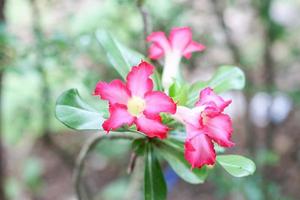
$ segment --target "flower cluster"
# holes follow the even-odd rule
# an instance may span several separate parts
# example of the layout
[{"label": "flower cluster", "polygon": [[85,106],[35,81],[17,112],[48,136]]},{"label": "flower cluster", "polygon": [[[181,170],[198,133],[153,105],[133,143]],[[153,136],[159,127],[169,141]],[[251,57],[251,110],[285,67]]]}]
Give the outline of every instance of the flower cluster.
[{"label": "flower cluster", "polygon": [[194,108],[189,108],[182,106],[178,106],[176,111],[175,117],[185,125],[187,135],[185,143],[185,157],[192,165],[192,167],[200,167],[206,164],[211,165],[215,163],[216,156],[212,140],[223,147],[230,147],[234,145],[230,140],[232,132],[232,125],[230,117],[226,114],[223,113],[224,109],[231,103],[231,100],[227,101],[223,100],[220,96],[216,95],[211,88],[206,88],[201,91],[199,99],[196,103]]},{"label": "flower cluster", "polygon": [[152,43],[149,49],[149,58],[154,59],[165,57],[162,81],[165,93],[161,91],[153,91],[153,82],[151,78],[155,67],[143,60],[138,66],[134,66],[128,74],[125,83],[120,80],[114,80],[109,83],[102,82],[98,82],[95,89],[94,94],[99,95],[101,99],[109,101],[109,108],[110,116],[102,125],[103,129],[107,131],[114,130],[126,125],[130,126],[136,125],[137,130],[151,138],[156,137],[160,139],[165,139],[170,128],[162,123],[161,113],[169,113],[171,117],[184,125],[186,129],[185,152],[185,158],[192,166],[200,168],[204,165],[211,165],[215,163],[216,155],[214,148],[214,142],[223,147],[230,147],[235,144],[230,140],[232,132],[232,125],[230,117],[222,112],[232,101],[226,101],[219,96],[210,88],[206,88],[200,92],[199,99],[193,108],[189,108],[181,105],[177,105],[172,98],[167,95],[168,88],[180,75],[179,63],[182,57],[190,58],[192,52],[205,50],[205,46],[192,40],[192,34],[190,28],[183,27],[181,28],[175,28],[171,30],[169,38],[167,38],[163,32],[155,32],[148,36],[147,40]]}]

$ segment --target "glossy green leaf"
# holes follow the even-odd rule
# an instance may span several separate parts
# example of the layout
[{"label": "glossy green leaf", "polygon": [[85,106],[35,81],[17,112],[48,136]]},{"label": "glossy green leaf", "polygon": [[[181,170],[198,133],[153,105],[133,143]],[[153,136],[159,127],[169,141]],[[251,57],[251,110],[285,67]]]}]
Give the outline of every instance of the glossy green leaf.
[{"label": "glossy green leaf", "polygon": [[[145,60],[145,56],[141,54],[140,53],[130,49],[117,40],[110,34],[106,31],[104,30],[100,30],[96,32],[96,36],[97,40],[104,50],[105,51],[110,63],[113,67],[122,77],[125,81],[127,75],[130,70],[132,66],[134,66],[138,65],[141,61],[141,60]],[[159,75],[156,70],[155,72],[152,76],[154,83],[155,89],[157,90],[161,90],[161,85]]]},{"label": "glossy green leaf", "polygon": [[73,129],[80,130],[103,130],[101,125],[104,121],[103,114],[97,111],[82,100],[77,90],[75,89],[70,89],[65,92],[59,97],[57,101],[55,110],[57,119],[67,126]]},{"label": "glossy green leaf", "polygon": [[206,87],[210,87],[214,89],[215,92],[219,93],[227,91],[232,89],[239,90],[244,88],[245,84],[245,77],[244,73],[240,68],[233,66],[229,66],[225,65],[227,66],[222,66],[218,68],[218,69],[210,80],[205,82],[197,82],[192,85],[190,91],[188,105],[192,105],[196,102],[199,97],[199,94],[202,89]]},{"label": "glossy green leaf", "polygon": [[167,194],[167,187],[165,181],[159,162],[156,157],[151,143],[147,143],[146,145],[145,158],[145,164],[144,185],[144,194],[145,200],[166,200]]},{"label": "glossy green leaf", "polygon": [[225,152],[225,148],[223,147],[222,147],[216,143],[214,143],[214,148],[217,154],[218,153],[224,153]]},{"label": "glossy green leaf", "polygon": [[189,85],[184,83],[180,83],[177,81],[176,81],[170,86],[169,91],[169,96],[172,97],[175,102],[177,102],[177,105],[185,105],[186,101],[188,100],[189,86]]},{"label": "glossy green leaf", "polygon": [[132,150],[138,155],[143,155],[145,151],[145,145],[146,147],[145,143],[147,142],[147,138],[137,138],[139,139],[135,139],[132,143]]},{"label": "glossy green leaf", "polygon": [[162,88],[161,77],[160,73],[156,70],[155,69],[153,76],[152,74],[152,78],[154,83],[154,90],[162,91],[163,90]]},{"label": "glossy green leaf", "polygon": [[196,184],[203,183],[207,177],[208,173],[207,167],[205,167],[205,166],[200,169],[197,168],[191,169],[191,165],[185,160],[184,156],[183,145],[180,145],[180,142],[176,142],[169,140],[166,140],[162,141],[156,141],[157,149],[157,150],[162,156],[169,164],[176,173],[179,176],[184,180],[192,184]]},{"label": "glossy green leaf", "polygon": [[216,72],[212,78],[208,83],[208,85],[214,89],[217,93],[220,93],[229,90],[234,89],[239,90],[244,88],[245,84],[245,77],[244,73],[240,68],[233,66],[221,66]]},{"label": "glossy green leaf", "polygon": [[[143,57],[142,55],[138,55],[137,53],[134,55],[130,54],[134,51],[130,51],[123,46],[107,32],[103,30],[100,30],[96,32],[96,37],[98,41],[102,47],[105,51],[108,58],[111,64],[118,73],[125,79],[132,66],[138,64],[138,63]],[[135,59],[133,58],[138,57]]]},{"label": "glossy green leaf", "polygon": [[242,177],[250,175],[254,173],[256,168],[256,167],[253,161],[249,159],[239,155],[221,155],[217,156],[217,161],[227,172],[233,176],[238,177]]}]

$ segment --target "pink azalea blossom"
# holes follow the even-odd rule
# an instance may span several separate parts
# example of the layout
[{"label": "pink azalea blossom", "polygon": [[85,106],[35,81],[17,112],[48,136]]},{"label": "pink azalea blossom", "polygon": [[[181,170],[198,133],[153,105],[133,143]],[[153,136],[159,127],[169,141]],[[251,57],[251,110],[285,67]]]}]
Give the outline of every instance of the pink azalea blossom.
[{"label": "pink azalea blossom", "polygon": [[164,55],[165,57],[164,70],[162,78],[162,82],[165,89],[168,89],[171,84],[172,84],[174,80],[180,77],[180,73],[179,66],[182,55],[183,56],[188,59],[192,56],[192,52],[201,51],[205,49],[205,46],[192,40],[192,33],[190,27],[177,27],[172,29],[170,33],[169,38],[167,38],[164,32],[154,32],[147,37],[147,41],[152,43],[149,49],[149,57],[152,59],[159,59]]},{"label": "pink azalea blossom", "polygon": [[157,137],[162,139],[165,138],[169,129],[166,125],[162,124],[160,113],[163,112],[173,114],[176,112],[176,105],[171,98],[162,92],[157,91],[153,91],[153,82],[150,77],[153,73],[154,67],[146,62],[141,62],[138,66],[134,66],[128,74],[126,79],[126,83],[124,83],[120,80],[114,80],[109,83],[102,82],[98,82],[95,89],[94,94],[99,95],[101,99],[109,101],[109,108],[110,116],[102,125],[103,129],[107,131],[114,130],[124,125],[136,125],[138,131],[145,133],[149,137]]},{"label": "pink azalea blossom", "polygon": [[177,107],[177,111],[174,117],[178,120],[185,124],[186,128],[187,136],[185,143],[185,157],[187,161],[191,164],[193,168],[198,167],[199,168],[206,164],[209,165],[213,165],[215,163],[216,155],[214,148],[213,141],[223,147],[230,147],[234,145],[230,138],[233,130],[232,127],[232,123],[230,117],[226,114],[223,113],[224,109],[231,103],[231,100],[227,101],[223,100],[220,96],[216,95],[211,88],[206,88],[201,91],[199,99],[194,108],[191,109],[186,107],[180,106]]}]

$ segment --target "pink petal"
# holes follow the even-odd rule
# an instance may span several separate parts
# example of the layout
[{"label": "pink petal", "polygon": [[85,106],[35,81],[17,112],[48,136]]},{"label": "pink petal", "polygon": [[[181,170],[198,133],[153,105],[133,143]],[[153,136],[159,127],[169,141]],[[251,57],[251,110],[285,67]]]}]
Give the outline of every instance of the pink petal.
[{"label": "pink petal", "polygon": [[127,77],[127,87],[130,91],[132,96],[138,96],[143,98],[145,94],[146,93],[152,91],[153,87],[153,81],[149,78],[152,73],[153,73],[154,67],[146,62],[142,61],[138,66],[134,66],[128,74]]},{"label": "pink petal", "polygon": [[119,104],[113,104],[115,105],[110,105],[109,112],[110,112],[110,116],[102,125],[103,129],[107,131],[108,133],[110,130],[114,130],[126,124],[130,126],[131,125],[133,124],[135,118],[128,113],[127,111],[127,107],[123,105]]},{"label": "pink petal", "polygon": [[230,141],[233,130],[232,128],[232,124],[231,120],[229,116],[225,114],[220,114],[216,116],[211,118],[209,116],[205,121],[205,125],[206,134],[211,138],[217,143],[221,146],[226,147],[230,147],[234,145],[235,144],[231,141]]},{"label": "pink petal", "polygon": [[200,125],[201,115],[201,110],[198,109],[198,107],[196,107],[192,109],[182,106],[177,106],[177,110],[175,114],[176,115],[173,115],[174,118],[184,124],[187,125],[193,126],[195,128],[200,128],[201,124]]},{"label": "pink petal", "polygon": [[154,43],[150,46],[149,51],[149,58],[152,59],[158,59],[163,56],[164,52],[162,48],[156,44]]},{"label": "pink petal", "polygon": [[152,42],[156,45],[162,49],[163,49],[164,53],[165,53],[171,49],[170,44],[164,32],[155,32],[151,33],[147,38],[147,40],[148,42]]},{"label": "pink petal", "polygon": [[203,45],[199,43],[192,41],[191,41],[188,46],[184,49],[183,54],[187,60],[188,59],[190,58],[192,54],[190,53],[198,51],[203,51],[206,47]]},{"label": "pink petal", "polygon": [[231,100],[226,101],[222,98],[214,93],[212,89],[208,87],[208,88],[203,89],[200,93],[199,99],[197,103],[196,101],[196,106],[199,106],[206,105],[210,107],[210,109],[213,109],[213,107],[217,107],[214,109],[218,109],[215,111],[222,112],[231,102]]},{"label": "pink petal", "polygon": [[172,47],[173,50],[177,50],[183,53],[188,46],[192,40],[192,33],[190,28],[188,27],[180,27],[176,28],[173,28],[170,33],[170,37],[169,37]]},{"label": "pink petal", "polygon": [[163,124],[162,125],[161,119],[158,115],[157,117],[152,119],[145,117],[147,116],[142,116],[138,118],[137,118],[136,122],[137,128],[137,130],[142,132],[146,134],[147,136],[151,138],[153,137],[157,137],[161,139],[162,139],[166,138],[169,128]]},{"label": "pink petal", "polygon": [[144,111],[144,114],[147,116],[154,116],[158,115],[162,112],[171,113],[171,114],[175,114],[176,110],[176,105],[172,99],[164,93],[162,92],[156,91],[152,91],[154,92],[150,92],[145,95],[146,107]]},{"label": "pink petal", "polygon": [[118,80],[114,80],[109,83],[102,82],[98,82],[94,91],[94,95],[99,95],[103,100],[107,100],[112,104],[113,104],[117,103],[126,105],[128,100],[130,96],[130,92],[129,91],[126,87],[124,83],[120,80],[116,79]]},{"label": "pink petal", "polygon": [[195,167],[200,168],[204,165],[211,165],[215,163],[216,154],[214,148],[213,144],[209,137],[207,136],[199,130],[193,130],[197,133],[190,133],[190,135],[194,135],[194,137],[190,138],[187,139],[185,143],[185,159],[191,164],[193,169]]}]

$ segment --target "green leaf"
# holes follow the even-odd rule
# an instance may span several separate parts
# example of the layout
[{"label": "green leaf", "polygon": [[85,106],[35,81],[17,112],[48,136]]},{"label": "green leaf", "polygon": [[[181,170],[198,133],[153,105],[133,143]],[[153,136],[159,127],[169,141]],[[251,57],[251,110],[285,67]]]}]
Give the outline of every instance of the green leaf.
[{"label": "green leaf", "polygon": [[226,65],[218,68],[216,72],[210,80],[205,82],[197,82],[192,85],[190,91],[188,105],[193,105],[197,100],[199,96],[200,90],[201,90],[206,87],[210,87],[214,89],[215,92],[219,93],[227,91],[232,89],[239,90],[244,88],[245,84],[245,76],[243,72],[240,68],[233,66]]},{"label": "green leaf", "polygon": [[98,41],[105,51],[109,60],[111,64],[120,75],[125,79],[132,66],[139,64],[141,60],[145,59],[143,55],[126,47],[110,35],[107,31],[101,30],[100,30],[96,32],[96,37]]},{"label": "green leaf", "polygon": [[188,99],[189,85],[184,83],[180,83],[177,81],[176,81],[170,86],[169,91],[169,96],[172,97],[175,102],[177,102],[177,105],[185,105],[185,104]]},{"label": "green leaf", "polygon": [[162,91],[163,90],[161,80],[161,76],[159,72],[155,69],[154,74],[153,73],[152,78],[154,82],[154,90]]},{"label": "green leaf", "polygon": [[216,143],[214,143],[214,148],[217,154],[218,153],[224,153],[225,152],[225,148],[220,146]]},{"label": "green leaf", "polygon": [[147,142],[147,138],[137,138],[139,139],[135,139],[132,143],[132,150],[138,155],[143,155],[145,151],[145,143]]},{"label": "green leaf", "polygon": [[209,82],[208,85],[214,89],[217,93],[220,93],[229,90],[234,89],[239,90],[244,88],[245,84],[245,77],[244,73],[240,68],[233,66],[221,66],[217,71]]},{"label": "green leaf", "polygon": [[208,169],[205,166],[199,169],[197,168],[191,169],[191,165],[185,160],[184,156],[183,145],[179,145],[180,142],[174,142],[169,140],[165,140],[163,141],[156,141],[157,149],[157,150],[162,156],[169,164],[176,173],[179,176],[184,180],[192,184],[196,184],[203,183],[207,177],[208,173]]},{"label": "green leaf", "polygon": [[57,119],[67,126],[73,129],[78,130],[102,130],[102,124],[104,120],[103,113],[100,113],[83,101],[79,95],[78,91],[75,89],[70,89],[63,93],[58,99],[56,103],[56,108],[55,110]]},{"label": "green leaf", "polygon": [[[96,32],[96,36],[97,40],[104,50],[109,60],[109,61],[113,67],[122,77],[125,80],[128,73],[131,69],[132,66],[134,66],[138,65],[141,61],[141,60],[145,60],[145,56],[140,53],[130,49],[117,40],[110,34],[107,31],[103,30],[99,30]],[[156,90],[161,90],[161,85],[159,75],[156,70],[152,76]]]},{"label": "green leaf", "polygon": [[151,143],[147,143],[146,145],[145,160],[145,164],[144,185],[144,194],[145,200],[166,200],[167,194],[167,189],[164,177],[159,163],[154,153],[153,148]]},{"label": "green leaf", "polygon": [[256,168],[256,167],[253,161],[249,159],[239,155],[221,155],[217,156],[217,161],[227,172],[233,176],[238,177],[242,177],[250,175],[254,173]]}]

